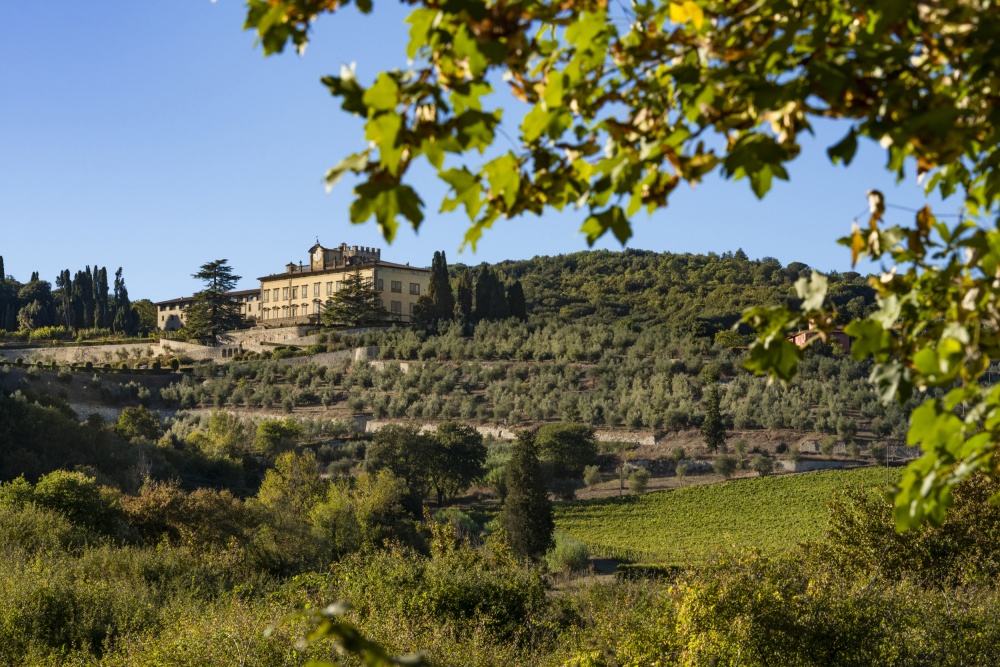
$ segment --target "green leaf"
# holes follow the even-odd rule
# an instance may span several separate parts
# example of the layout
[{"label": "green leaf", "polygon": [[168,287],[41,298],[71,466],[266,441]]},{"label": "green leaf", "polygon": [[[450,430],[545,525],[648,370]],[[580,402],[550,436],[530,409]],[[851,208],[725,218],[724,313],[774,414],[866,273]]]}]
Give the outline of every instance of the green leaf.
[{"label": "green leaf", "polygon": [[382,72],[378,76],[374,85],[364,92],[363,99],[364,104],[370,109],[377,111],[390,111],[396,108],[399,101],[399,87],[396,81],[388,73]]},{"label": "green leaf", "polygon": [[490,184],[490,197],[502,197],[509,213],[516,202],[520,187],[520,170],[517,158],[510,152],[485,164],[483,170]]},{"label": "green leaf", "polygon": [[351,222],[355,224],[363,223],[374,215],[385,239],[391,243],[395,236],[398,226],[397,217],[401,215],[408,219],[413,229],[418,229],[423,219],[423,202],[411,187],[395,183],[391,184],[367,182],[355,187],[356,198],[350,209]]},{"label": "green leaf", "polygon": [[442,212],[454,210],[460,205],[464,206],[470,220],[474,220],[478,214],[484,202],[482,198],[482,185],[479,179],[464,167],[460,169],[451,169],[443,172],[438,176],[450,185],[455,196],[444,200],[441,208]]},{"label": "green leaf", "polygon": [[407,47],[407,55],[410,60],[414,59],[421,48],[428,45],[428,35],[435,22],[441,14],[441,12],[433,9],[423,8],[418,8],[412,12],[407,18],[406,23],[410,24],[410,41]]},{"label": "green leaf", "polygon": [[844,138],[836,144],[827,149],[828,156],[833,164],[841,162],[846,166],[851,163],[858,147],[856,128],[852,128]]},{"label": "green leaf", "polygon": [[460,59],[465,59],[470,73],[474,77],[479,77],[486,69],[488,64],[488,60],[485,54],[481,51],[478,40],[474,37],[469,29],[463,24],[459,29],[455,31],[453,38],[453,47],[456,57]]},{"label": "green leaf", "polygon": [[817,310],[821,309],[828,290],[828,281],[826,277],[814,270],[810,278],[800,278],[795,284],[795,288],[798,295],[803,301],[802,306],[802,310],[806,311]]},{"label": "green leaf", "polygon": [[376,144],[379,150],[379,157],[380,161],[392,175],[397,175],[402,153],[402,147],[397,145],[397,140],[402,124],[402,117],[398,114],[391,112],[381,114],[369,120],[365,125],[366,133],[366,138]]},{"label": "green leaf", "polygon": [[618,240],[624,246],[632,234],[630,223],[624,211],[619,206],[613,206],[598,214],[591,215],[583,224],[580,231],[584,232],[587,238],[588,245],[592,246],[604,234],[610,229]]},{"label": "green leaf", "polygon": [[743,363],[744,367],[758,375],[770,375],[779,379],[784,382],[788,382],[794,377],[801,354],[801,350],[793,343],[783,337],[774,336],[763,341],[758,339],[751,345],[748,357]]},{"label": "green leaf", "polygon": [[352,69],[342,65],[340,77],[327,76],[322,78],[321,82],[327,86],[333,96],[343,98],[342,108],[352,114],[366,116],[368,112],[368,108],[363,99],[365,91],[358,83]]},{"label": "green leaf", "polygon": [[875,365],[870,375],[869,380],[874,386],[877,397],[883,404],[887,405],[895,399],[902,405],[912,394],[911,370],[904,366],[898,361],[893,360]]},{"label": "green leaf", "polygon": [[866,319],[864,320],[854,320],[845,327],[845,332],[854,339],[851,348],[852,358],[859,361],[871,356],[880,358],[890,346],[890,335],[879,322]]},{"label": "green leaf", "polygon": [[368,166],[369,153],[366,151],[362,153],[353,154],[345,158],[339,163],[328,171],[325,176],[326,188],[328,193],[347,171],[358,173],[362,172]]}]

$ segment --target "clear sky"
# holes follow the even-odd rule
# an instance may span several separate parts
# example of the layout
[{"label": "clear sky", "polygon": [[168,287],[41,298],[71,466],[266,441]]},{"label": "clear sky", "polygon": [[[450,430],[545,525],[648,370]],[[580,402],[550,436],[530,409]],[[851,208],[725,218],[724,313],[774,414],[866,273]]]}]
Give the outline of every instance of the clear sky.
[{"label": "clear sky", "polygon": [[[341,243],[382,247],[384,259],[427,265],[435,248],[447,250],[449,261],[471,263],[572,252],[588,248],[579,228],[584,212],[499,222],[484,237],[477,253],[457,253],[468,220],[435,212],[444,188],[427,178],[414,183],[429,206],[419,235],[405,228],[388,248],[373,223],[357,226],[349,224],[350,185],[345,179],[328,196],[321,181],[326,169],[364,144],[360,121],[345,114],[319,81],[321,75],[338,72],[342,63],[356,62],[358,77],[366,84],[381,69],[406,66],[407,31],[399,3],[376,3],[374,14],[363,18],[352,7],[317,24],[312,43],[302,58],[291,52],[265,59],[248,32],[242,31],[243,3],[237,0],[102,0],[98,2],[13,2],[4,6],[7,29],[0,43],[0,251],[8,272],[24,282],[36,270],[50,282],[63,267],[75,271],[85,265],[122,266],[132,298],[166,299],[191,293],[199,287],[190,276],[204,262],[225,257],[243,278],[241,288],[256,287],[256,277],[281,270],[286,262],[303,260],[316,238],[329,247]],[[791,182],[778,182],[764,201],[757,201],[746,182],[713,181],[675,194],[668,208],[652,216],[636,215],[630,247],[673,252],[722,252],[742,247],[749,256],[804,262],[822,270],[848,270],[850,255],[833,241],[849,231],[852,218],[866,206],[865,191],[881,188],[891,203],[920,207],[924,200],[913,176],[899,186],[884,170],[885,157],[875,144],[863,145],[850,169],[831,166],[823,150],[847,129],[824,125],[791,167]],[[610,235],[598,247],[621,248]]]}]

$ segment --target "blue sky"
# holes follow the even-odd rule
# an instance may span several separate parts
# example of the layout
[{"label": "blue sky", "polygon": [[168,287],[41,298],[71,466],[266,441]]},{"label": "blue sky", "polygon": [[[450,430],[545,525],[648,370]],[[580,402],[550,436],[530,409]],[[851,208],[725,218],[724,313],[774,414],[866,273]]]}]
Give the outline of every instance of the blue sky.
[{"label": "blue sky", "polygon": [[[123,268],[131,297],[158,300],[190,293],[199,287],[190,276],[201,263],[225,256],[243,279],[241,287],[256,287],[256,277],[280,270],[286,262],[304,260],[311,243],[380,246],[386,259],[427,265],[434,250],[445,249],[451,262],[477,263],[586,250],[585,238],[578,232],[584,212],[497,222],[475,252],[457,253],[468,220],[435,212],[444,188],[427,178],[413,182],[429,206],[419,235],[406,228],[388,248],[373,223],[354,227],[347,219],[351,185],[343,180],[328,196],[321,181],[326,168],[364,145],[360,122],[342,112],[318,79],[353,61],[363,83],[382,69],[406,66],[404,11],[398,3],[377,3],[375,13],[363,18],[352,8],[320,21],[304,57],[290,53],[265,59],[242,27],[243,5],[237,0],[104,0],[96,3],[12,3],[5,7],[6,35],[0,42],[0,250],[8,273],[24,281],[33,270],[51,281],[63,267],[74,271],[89,263]],[[884,170],[885,156],[875,144],[863,145],[850,169],[830,165],[823,150],[843,134],[841,127],[824,125],[791,167],[792,181],[778,183],[762,202],[753,197],[746,182],[713,181],[674,194],[669,207],[651,217],[636,215],[630,247],[673,252],[721,252],[742,247],[749,256],[804,262],[822,270],[848,270],[850,256],[834,240],[846,234],[870,187],[882,189],[891,203],[920,207],[924,198],[913,177],[898,186]],[[610,235],[598,247],[621,248]]]}]

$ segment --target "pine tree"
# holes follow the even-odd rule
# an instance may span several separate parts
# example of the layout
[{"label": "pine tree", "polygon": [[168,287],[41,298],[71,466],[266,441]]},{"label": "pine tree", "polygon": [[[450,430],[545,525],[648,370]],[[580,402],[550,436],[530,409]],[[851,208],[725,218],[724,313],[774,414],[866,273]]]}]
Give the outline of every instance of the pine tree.
[{"label": "pine tree", "polygon": [[526,303],[522,285],[520,281],[516,281],[507,288],[507,299],[510,316],[523,321],[527,321]]},{"label": "pine tree", "polygon": [[185,326],[190,336],[210,340],[214,345],[220,332],[239,328],[245,324],[240,305],[227,294],[233,290],[241,277],[234,274],[226,259],[221,259],[204,264],[193,277],[204,282],[205,288],[194,295],[194,302],[188,309],[185,315]]},{"label": "pine tree", "polygon": [[727,433],[724,416],[721,411],[721,396],[717,385],[712,385],[706,400],[705,417],[700,429],[702,435],[708,448],[714,452],[724,445],[727,437]]},{"label": "pine tree", "polygon": [[345,276],[342,289],[329,297],[320,317],[326,326],[345,324],[352,326],[364,326],[381,323],[386,319],[387,314],[382,305],[381,294],[368,278],[362,277],[360,270],[355,270],[352,274]]},{"label": "pine tree", "polygon": [[538,457],[534,436],[528,432],[520,432],[514,447],[506,474],[507,495],[503,504],[499,519],[513,551],[522,556],[533,558],[541,558],[552,545],[554,526],[551,504],[548,497]]}]

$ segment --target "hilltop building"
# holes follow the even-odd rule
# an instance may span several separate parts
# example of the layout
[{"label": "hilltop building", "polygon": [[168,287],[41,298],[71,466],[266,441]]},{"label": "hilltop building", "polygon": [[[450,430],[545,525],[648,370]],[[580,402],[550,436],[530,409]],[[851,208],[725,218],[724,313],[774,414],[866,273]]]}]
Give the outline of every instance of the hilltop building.
[{"label": "hilltop building", "polygon": [[[356,271],[370,284],[374,284],[382,296],[382,304],[392,320],[406,322],[411,320],[419,296],[426,294],[429,284],[430,270],[381,260],[381,249],[343,244],[334,248],[325,248],[317,242],[309,250],[309,263],[287,263],[283,272],[259,278],[261,285],[259,289],[230,292],[229,296],[240,303],[242,314],[250,324],[276,326],[317,322],[325,301],[342,288],[345,276]],[[167,331],[175,331],[185,326],[184,313],[194,302],[193,296],[157,302],[159,329]]]},{"label": "hilltop building", "polygon": [[[157,308],[157,317],[158,329],[166,331],[177,331],[185,326],[185,312],[194,302],[194,296],[188,296],[160,302],[154,304]],[[229,292],[228,296],[240,304],[243,317],[251,323],[258,319],[260,314],[260,290],[252,289]]]},{"label": "hilltop building", "polygon": [[[808,329],[802,330],[790,335],[788,339],[800,348],[805,347],[812,339],[820,336],[820,332],[815,328],[814,323],[810,321]],[[851,338],[845,333],[843,329],[838,327],[827,333],[827,338],[828,342],[834,342],[839,344],[845,352],[850,353],[851,349]]]},{"label": "hilltop building", "polygon": [[345,276],[358,271],[369,285],[374,284],[382,296],[382,305],[394,321],[410,322],[418,298],[427,292],[430,274],[429,269],[383,261],[378,248],[341,245],[334,248],[326,248],[317,243],[309,249],[309,263],[287,263],[284,272],[261,277],[261,324],[287,324],[317,321],[326,300],[342,289]]}]

